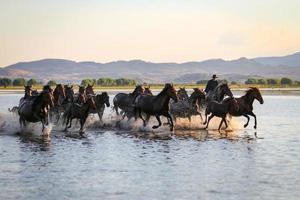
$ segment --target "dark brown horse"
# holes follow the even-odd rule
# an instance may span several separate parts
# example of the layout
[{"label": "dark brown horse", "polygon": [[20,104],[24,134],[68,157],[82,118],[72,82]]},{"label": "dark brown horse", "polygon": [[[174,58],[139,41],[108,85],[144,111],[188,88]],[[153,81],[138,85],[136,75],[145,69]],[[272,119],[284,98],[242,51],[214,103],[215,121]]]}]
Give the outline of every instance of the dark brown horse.
[{"label": "dark brown horse", "polygon": [[54,90],[53,94],[54,98],[54,102],[55,106],[61,106],[65,100],[66,97],[65,90],[64,86],[61,84],[57,84]]},{"label": "dark brown horse", "polygon": [[96,109],[96,106],[94,100],[91,96],[89,96],[84,104],[80,105],[76,103],[74,103],[68,108],[64,114],[64,118],[67,119],[65,130],[66,131],[69,129],[67,128],[71,128],[73,119],[79,119],[80,121],[80,129],[79,131],[81,135],[83,132],[83,127],[89,114],[91,109]]},{"label": "dark brown horse", "polygon": [[86,94],[87,96],[90,95],[95,95],[95,93],[93,89],[94,85],[95,84],[91,85],[89,83],[88,85],[85,90],[86,90]]},{"label": "dark brown horse", "polygon": [[107,106],[105,107],[110,107],[109,96],[107,92],[102,92],[102,94],[97,94],[97,95],[93,97],[95,102],[96,107],[95,109],[91,109],[90,112],[91,113],[95,114],[96,113],[97,113],[100,121],[102,121],[103,113],[104,115],[105,105]]},{"label": "dark brown horse", "polygon": [[247,118],[247,123],[243,125],[245,129],[248,126],[250,118],[248,115],[253,116],[255,120],[255,124],[254,126],[255,130],[257,127],[257,121],[256,116],[253,112],[253,103],[255,99],[261,103],[259,104],[263,104],[264,102],[264,101],[260,92],[258,88],[254,87],[251,87],[251,88],[247,90],[245,95],[239,98],[236,98],[239,108],[238,110],[230,109],[229,112],[230,115],[238,117],[239,116],[243,116]]},{"label": "dark brown horse", "polygon": [[[239,108],[236,98],[230,97],[224,100],[220,103],[216,101],[213,101],[209,102],[206,108],[205,113],[205,117],[206,119],[204,123],[202,124],[206,124],[207,123],[206,128],[208,128],[209,123],[212,118],[216,116],[222,118],[218,130],[220,130],[223,123],[224,122],[226,127],[225,130],[228,126],[228,125],[226,121],[226,116],[229,112],[229,110],[238,110]],[[207,117],[210,113],[211,114],[208,119],[208,121],[207,121]]]},{"label": "dark brown horse", "polygon": [[153,94],[150,88],[150,86],[146,87],[145,86],[143,94],[147,95],[151,95],[152,97]]},{"label": "dark brown horse", "polygon": [[213,101],[221,102],[224,99],[225,95],[230,96],[228,97],[233,97],[233,95],[227,83],[220,83],[214,90],[210,92],[205,96],[207,96],[206,99],[207,97],[206,101],[208,102]]},{"label": "dark brown horse", "polygon": [[[172,102],[170,104],[170,111],[175,121],[177,117],[178,118],[188,118],[191,123],[191,117],[194,115],[199,115],[202,121],[202,116],[200,111],[201,103],[202,102],[205,100],[205,95],[203,91],[198,88],[194,88],[193,90],[194,90],[190,97],[185,98],[177,102],[178,103]],[[178,96],[178,91],[177,94]]]},{"label": "dark brown horse", "polygon": [[[144,126],[146,126],[146,124],[151,116],[155,116],[159,124],[151,128],[155,129],[159,127],[160,127],[162,123],[161,124],[160,116],[164,116],[168,118],[168,120],[170,123],[170,130],[173,131],[174,126],[172,118],[169,112],[169,103],[170,99],[173,99],[176,103],[178,100],[175,88],[170,84],[165,84],[164,88],[159,94],[155,96],[145,95],[140,95],[136,98],[135,103],[135,110],[139,115],[139,116],[143,121]],[[142,118],[142,113],[144,113],[147,115],[146,120]]]},{"label": "dark brown horse", "polygon": [[41,122],[43,126],[42,131],[44,130],[45,125],[49,124],[48,123],[48,110],[49,106],[52,107],[54,106],[54,99],[51,91],[47,90],[44,90],[37,96],[27,99],[20,100],[20,102],[18,112],[20,117],[19,120],[21,128],[26,126],[26,122],[36,123],[37,122]]},{"label": "dark brown horse", "polygon": [[189,97],[187,92],[185,88],[186,87],[182,87],[181,89],[181,86],[177,92],[178,100],[180,101],[185,99],[189,99],[187,98]]},{"label": "dark brown horse", "polygon": [[122,110],[122,114],[124,114],[124,111],[130,107],[133,107],[133,104],[135,99],[138,95],[143,93],[144,90],[142,86],[141,85],[137,85],[132,93],[127,94],[123,93],[119,93],[114,97],[113,102],[114,108],[116,112],[117,115],[119,115],[119,113],[118,109],[120,108]]}]

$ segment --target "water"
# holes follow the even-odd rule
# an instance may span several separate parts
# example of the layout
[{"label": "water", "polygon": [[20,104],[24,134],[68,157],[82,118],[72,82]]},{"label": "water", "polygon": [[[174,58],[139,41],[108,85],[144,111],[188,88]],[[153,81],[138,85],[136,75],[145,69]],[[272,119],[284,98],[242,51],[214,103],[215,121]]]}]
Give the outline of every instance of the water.
[{"label": "water", "polygon": [[20,94],[0,94],[0,152],[0,199],[250,199],[300,199],[300,135],[300,96],[294,95],[264,95],[265,104],[254,103],[255,111],[258,118],[258,128],[256,132],[253,128],[253,118],[247,129],[240,128],[246,119],[234,119],[233,131],[219,133],[213,130],[209,131],[199,130],[199,120],[195,118],[190,129],[187,122],[180,122],[174,135],[170,135],[167,127],[163,127],[159,130],[153,133],[149,127],[145,129],[141,128],[141,123],[127,125],[121,122],[120,128],[115,128],[115,123],[111,121],[110,108],[106,111],[104,127],[90,119],[85,138],[78,137],[78,127],[74,128],[67,134],[61,132],[62,128],[54,126],[49,136],[40,135],[40,126],[33,126],[29,134],[18,135],[19,127],[16,119],[7,112],[7,108],[17,104]]}]

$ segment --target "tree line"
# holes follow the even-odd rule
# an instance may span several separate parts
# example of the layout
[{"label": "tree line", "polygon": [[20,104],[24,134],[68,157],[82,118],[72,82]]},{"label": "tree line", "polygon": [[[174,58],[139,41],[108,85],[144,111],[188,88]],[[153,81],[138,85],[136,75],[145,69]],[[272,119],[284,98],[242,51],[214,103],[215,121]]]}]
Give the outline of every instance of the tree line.
[{"label": "tree line", "polygon": [[[96,79],[84,79],[81,81],[81,85],[86,86],[89,84],[91,85],[106,86],[127,86],[136,85],[137,83],[137,81],[133,79],[121,78],[116,79],[108,78],[99,78],[98,80]],[[1,78],[0,76],[0,86],[5,87],[13,86],[36,85],[42,85],[46,83],[48,85],[54,86],[58,83],[54,80],[49,80],[48,82],[44,82],[39,80],[34,79],[30,79],[18,78],[14,79],[6,78],[7,77]]]},{"label": "tree line", "polygon": [[[289,78],[285,77],[281,78],[277,78],[279,79],[273,78],[250,78],[245,81],[244,80],[244,84],[249,85],[300,85],[300,81],[295,81]],[[229,82],[228,80],[224,79],[222,80],[218,80],[219,82],[226,83],[231,83],[232,85],[239,84],[239,82],[235,81],[233,81]],[[196,82],[198,83],[196,84],[207,84],[208,80],[200,80]]]}]

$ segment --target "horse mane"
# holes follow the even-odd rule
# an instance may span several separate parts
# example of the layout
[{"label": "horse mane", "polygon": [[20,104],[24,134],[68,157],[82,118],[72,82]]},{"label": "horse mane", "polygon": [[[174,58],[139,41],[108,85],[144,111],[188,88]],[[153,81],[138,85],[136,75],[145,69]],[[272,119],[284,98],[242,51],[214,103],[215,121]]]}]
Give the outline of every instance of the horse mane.
[{"label": "horse mane", "polygon": [[169,83],[166,83],[163,89],[157,96],[159,96],[165,93],[166,93],[166,92],[168,89],[173,87],[173,85]]},{"label": "horse mane", "polygon": [[259,89],[255,87],[249,87],[249,89],[245,91],[246,95],[250,95],[252,92],[256,92],[260,93]]}]

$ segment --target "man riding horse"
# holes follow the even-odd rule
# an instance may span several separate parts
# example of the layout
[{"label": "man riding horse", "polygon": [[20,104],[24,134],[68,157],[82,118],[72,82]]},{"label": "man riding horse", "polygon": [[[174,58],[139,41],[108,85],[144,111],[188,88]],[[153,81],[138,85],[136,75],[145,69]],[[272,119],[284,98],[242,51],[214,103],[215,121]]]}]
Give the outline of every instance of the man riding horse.
[{"label": "man riding horse", "polygon": [[208,97],[209,95],[209,93],[214,91],[214,90],[218,85],[218,81],[216,79],[218,78],[216,74],[215,73],[212,77],[212,79],[208,81],[207,86],[206,84],[205,92]]}]

